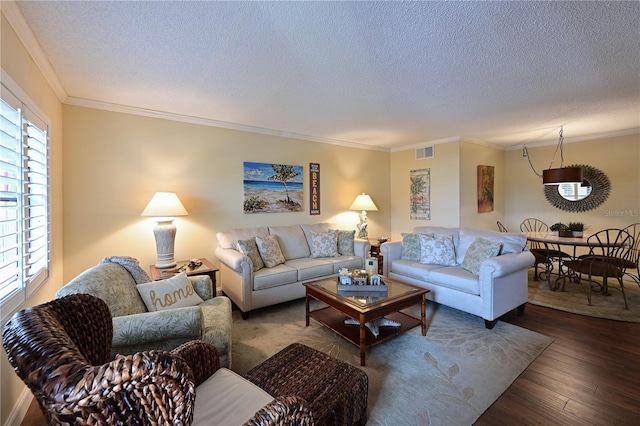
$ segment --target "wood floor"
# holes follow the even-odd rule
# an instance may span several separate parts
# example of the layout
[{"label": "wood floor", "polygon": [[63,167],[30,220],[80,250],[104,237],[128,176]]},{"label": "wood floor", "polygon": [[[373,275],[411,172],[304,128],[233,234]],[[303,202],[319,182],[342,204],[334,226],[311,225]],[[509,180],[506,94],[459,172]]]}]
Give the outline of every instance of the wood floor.
[{"label": "wood floor", "polygon": [[[519,317],[515,312],[506,315],[502,320],[554,338],[554,342],[543,352],[478,420],[474,425],[633,425],[640,424],[640,324],[606,320],[572,314],[527,304],[524,315]],[[37,406],[32,404],[22,424],[32,426],[45,424]]]},{"label": "wood floor", "polygon": [[474,425],[640,425],[640,324],[586,317],[527,304],[524,315],[519,317],[513,312],[501,318],[505,321],[541,333],[556,340],[532,363],[478,420]]}]

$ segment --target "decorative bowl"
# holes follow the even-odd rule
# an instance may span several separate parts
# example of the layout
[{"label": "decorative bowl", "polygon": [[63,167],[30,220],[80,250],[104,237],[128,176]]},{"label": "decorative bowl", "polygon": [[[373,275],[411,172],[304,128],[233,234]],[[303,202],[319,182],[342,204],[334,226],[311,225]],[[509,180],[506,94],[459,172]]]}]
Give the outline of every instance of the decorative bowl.
[{"label": "decorative bowl", "polygon": [[381,244],[388,241],[388,237],[378,237],[377,239],[380,244],[381,242]]}]

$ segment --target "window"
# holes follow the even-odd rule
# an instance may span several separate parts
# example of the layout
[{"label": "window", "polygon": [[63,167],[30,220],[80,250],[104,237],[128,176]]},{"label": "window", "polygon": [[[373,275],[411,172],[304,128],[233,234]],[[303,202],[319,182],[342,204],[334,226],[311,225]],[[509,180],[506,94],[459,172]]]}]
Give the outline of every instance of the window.
[{"label": "window", "polygon": [[18,309],[25,300],[42,285],[49,275],[50,247],[49,170],[48,124],[6,87],[3,82],[0,94],[0,300],[2,311],[2,323],[6,322],[11,314]]}]

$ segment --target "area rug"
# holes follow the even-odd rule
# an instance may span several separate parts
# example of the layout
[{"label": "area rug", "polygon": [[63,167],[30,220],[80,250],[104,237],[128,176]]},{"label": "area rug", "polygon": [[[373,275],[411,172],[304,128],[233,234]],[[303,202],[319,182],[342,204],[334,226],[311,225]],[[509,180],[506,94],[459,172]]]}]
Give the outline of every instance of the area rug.
[{"label": "area rug", "polygon": [[[249,320],[242,320],[238,311],[234,312],[232,362],[233,370],[242,374],[293,342],[299,342],[315,348],[364,370],[369,378],[368,411],[368,425],[471,425],[508,387],[541,352],[552,342],[552,338],[499,321],[493,330],[486,330],[483,319],[451,308],[431,303],[427,307],[427,337],[422,336],[419,327],[395,338],[366,350],[366,367],[360,367],[359,349],[312,319],[309,327],[305,326],[304,299],[250,312]],[[419,307],[404,311],[419,317]]]},{"label": "area rug", "polygon": [[624,301],[619,284],[615,280],[609,282],[609,296],[593,291],[592,295],[592,306],[587,305],[587,286],[586,282],[579,283],[566,281],[565,291],[551,291],[546,281],[533,281],[533,272],[529,273],[529,297],[528,302],[537,305],[582,315],[631,322],[640,322],[640,287],[633,281],[624,281],[624,288],[629,310],[624,309]]}]

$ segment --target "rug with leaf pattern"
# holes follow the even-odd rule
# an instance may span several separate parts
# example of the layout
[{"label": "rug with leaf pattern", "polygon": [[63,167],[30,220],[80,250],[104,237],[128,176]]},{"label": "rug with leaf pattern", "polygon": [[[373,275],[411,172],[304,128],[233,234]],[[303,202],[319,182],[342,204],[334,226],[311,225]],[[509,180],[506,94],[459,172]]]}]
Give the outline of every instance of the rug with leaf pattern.
[{"label": "rug with leaf pattern", "polygon": [[[491,330],[486,330],[483,319],[448,307],[429,303],[427,307],[427,337],[422,336],[418,327],[387,342],[368,349],[365,368],[359,365],[359,349],[312,319],[309,327],[305,327],[304,312],[304,299],[254,311],[247,320],[242,320],[238,311],[234,311],[232,369],[242,374],[294,341],[313,347],[364,370],[369,376],[368,425],[471,425],[509,386],[540,353],[552,342],[551,338],[501,321]],[[419,306],[405,311],[419,317]]]}]

